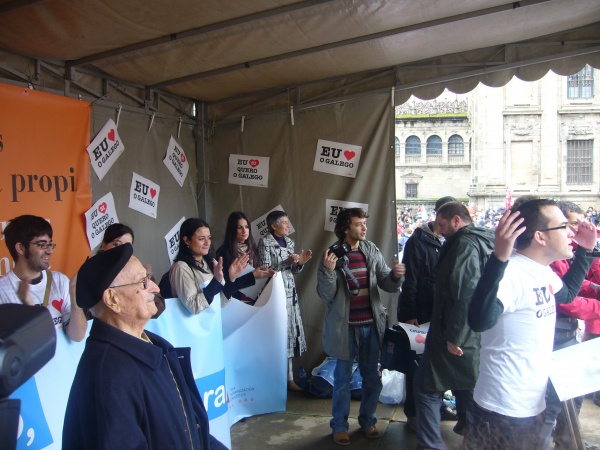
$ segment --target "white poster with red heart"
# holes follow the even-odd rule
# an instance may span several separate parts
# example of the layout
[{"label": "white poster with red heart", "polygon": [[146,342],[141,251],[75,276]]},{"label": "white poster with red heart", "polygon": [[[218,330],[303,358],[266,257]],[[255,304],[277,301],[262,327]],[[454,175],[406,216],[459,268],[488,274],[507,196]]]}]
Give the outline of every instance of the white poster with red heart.
[{"label": "white poster with red heart", "polygon": [[183,150],[171,135],[165,158],[163,162],[172,175],[181,187],[182,187],[189,170],[189,163]]},{"label": "white poster with red heart", "polygon": [[100,132],[96,136],[92,142],[86,149],[90,157],[92,167],[100,180],[104,179],[103,178],[123,152],[125,148],[119,136],[116,125],[112,119],[109,119]]},{"label": "white poster with red heart", "polygon": [[185,216],[178,221],[164,237],[166,243],[169,260],[171,265],[173,264],[174,260],[178,253],[179,249],[180,233],[180,229],[182,224],[185,220]]},{"label": "white poster with red heart", "polygon": [[[256,243],[269,232],[266,221],[266,218],[270,212],[275,211],[284,211],[281,204],[268,211],[263,215],[252,222],[251,223],[251,232],[254,239]],[[295,230],[290,220],[290,234],[294,233]]]},{"label": "white poster with red heart", "polygon": [[100,244],[103,238],[106,228],[113,223],[118,223],[118,219],[112,193],[109,192],[97,201],[94,204],[89,210],[85,212],[86,224],[86,233],[91,251]]},{"label": "white poster with red heart", "polygon": [[362,208],[366,212],[368,212],[368,204],[344,201],[328,199],[326,199],[325,216],[325,223],[324,230],[334,232],[338,214],[344,209],[353,208]]},{"label": "white poster with red heart", "polygon": [[361,155],[362,147],[354,145],[334,142],[320,139],[318,139],[316,153],[313,170],[337,175],[355,178],[359,165]]},{"label": "white poster with red heart", "polygon": [[157,218],[157,206],[160,189],[160,186],[152,181],[133,172],[130,193],[129,208],[130,208],[147,215],[153,218]]},{"label": "white poster with red heart", "polygon": [[269,167],[269,157],[263,157],[235,154],[231,154],[229,160],[229,184],[234,184],[261,187],[268,187]]}]

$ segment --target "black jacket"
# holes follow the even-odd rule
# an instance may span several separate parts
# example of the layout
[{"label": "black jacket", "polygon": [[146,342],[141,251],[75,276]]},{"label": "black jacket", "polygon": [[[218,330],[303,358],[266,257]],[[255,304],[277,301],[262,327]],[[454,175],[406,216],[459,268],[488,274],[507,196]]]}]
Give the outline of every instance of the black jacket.
[{"label": "black jacket", "polygon": [[439,253],[443,242],[432,232],[432,223],[430,222],[416,229],[405,244],[402,262],[406,265],[406,273],[398,303],[397,316],[398,322],[405,322],[416,318],[419,324],[430,322],[433,310],[434,292],[435,270],[439,257]]}]

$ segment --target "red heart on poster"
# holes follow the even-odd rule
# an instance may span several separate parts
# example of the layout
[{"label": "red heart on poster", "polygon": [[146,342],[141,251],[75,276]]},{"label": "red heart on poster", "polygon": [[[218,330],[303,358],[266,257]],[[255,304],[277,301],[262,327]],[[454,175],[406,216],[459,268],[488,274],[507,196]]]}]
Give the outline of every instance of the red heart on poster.
[{"label": "red heart on poster", "polygon": [[151,197],[154,198],[155,196],[157,191],[155,190],[157,189],[151,188],[150,191]]},{"label": "red heart on poster", "polygon": [[346,150],[345,152],[344,150],[344,155],[348,161],[352,159],[357,154],[353,151],[350,151]]},{"label": "red heart on poster", "polygon": [[104,201],[103,203],[99,205],[98,210],[100,213],[104,214],[107,210],[107,205]]},{"label": "red heart on poster", "polygon": [[415,341],[420,344],[424,344],[426,340],[425,337],[419,334],[415,337]]},{"label": "red heart on poster", "polygon": [[113,129],[111,129],[108,134],[108,137],[111,141],[115,141],[115,130]]},{"label": "red heart on poster", "polygon": [[258,166],[260,164],[259,160],[258,160],[253,159],[249,161],[249,163],[253,168]]},{"label": "red heart on poster", "polygon": [[57,311],[62,312],[62,308],[64,301],[65,300],[61,299],[59,300],[53,300],[51,303],[52,305]]},{"label": "red heart on poster", "polygon": [[182,153],[180,157],[180,159],[182,163],[186,161],[186,158],[184,154]]}]

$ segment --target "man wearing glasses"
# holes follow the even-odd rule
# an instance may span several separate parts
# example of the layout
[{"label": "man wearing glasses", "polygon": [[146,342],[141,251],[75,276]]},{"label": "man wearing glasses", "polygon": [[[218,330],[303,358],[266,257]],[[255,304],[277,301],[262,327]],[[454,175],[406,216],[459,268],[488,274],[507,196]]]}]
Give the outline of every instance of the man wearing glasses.
[{"label": "man wearing glasses", "polygon": [[[474,396],[472,444],[475,448],[498,449],[536,449],[544,446],[540,436],[551,357],[556,316],[556,303],[570,303],[577,294],[592,260],[584,254],[594,247],[596,235],[593,225],[588,222],[580,222],[576,233],[570,228],[567,219],[553,200],[535,199],[521,204],[516,212],[506,211],[496,229],[494,250],[477,285],[469,310],[469,326],[481,333],[480,373],[475,387]],[[553,261],[569,259],[575,257],[568,271],[561,280],[549,266]],[[571,245],[573,239],[579,244],[574,253]]]},{"label": "man wearing glasses", "polygon": [[53,230],[49,222],[41,217],[30,215],[23,215],[13,219],[6,227],[4,232],[5,242],[15,264],[14,269],[0,279],[0,305],[8,303],[30,305],[39,305],[48,309],[52,317],[56,329],[64,329],[67,335],[71,340],[79,342],[84,338],[87,327],[87,322],[83,309],[71,304],[69,290],[69,278],[62,273],[49,270],[51,256],[56,245],[52,241]]},{"label": "man wearing glasses", "polygon": [[159,292],[158,286],[149,278],[145,268],[134,255],[132,245],[127,243],[98,254],[87,260],[78,271],[76,286],[76,301],[80,307],[89,309],[94,319],[71,389],[64,420],[62,444],[64,450],[121,449],[183,449],[226,450],[224,445],[209,434],[208,417],[192,373],[189,348],[174,348],[169,342],[143,328],[157,311],[153,296]]}]

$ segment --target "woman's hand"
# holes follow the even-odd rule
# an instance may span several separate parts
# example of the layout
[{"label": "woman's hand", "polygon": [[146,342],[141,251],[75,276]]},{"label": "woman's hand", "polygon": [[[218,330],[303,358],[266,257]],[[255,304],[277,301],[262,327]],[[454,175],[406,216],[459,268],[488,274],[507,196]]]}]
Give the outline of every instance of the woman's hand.
[{"label": "woman's hand", "polygon": [[271,277],[275,275],[276,271],[271,269],[270,270],[266,264],[255,269],[253,272],[255,279],[259,279]]},{"label": "woman's hand", "polygon": [[305,252],[306,251],[302,250],[299,256],[297,263],[301,265],[303,265],[307,262],[312,258],[312,249],[311,251],[310,249]]},{"label": "woman's hand", "polygon": [[235,259],[232,263],[229,268],[229,278],[231,282],[235,281],[237,277],[241,275],[248,265],[249,259],[249,254],[244,254],[244,255]]},{"label": "woman's hand", "polygon": [[222,283],[223,279],[223,259],[221,256],[218,261],[214,259],[213,260],[213,275],[216,280],[220,283]]}]

